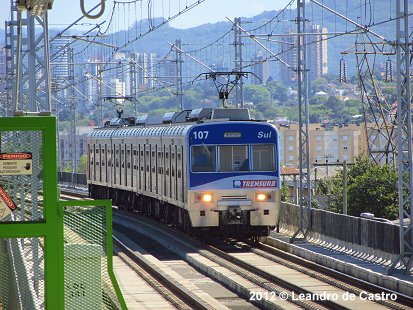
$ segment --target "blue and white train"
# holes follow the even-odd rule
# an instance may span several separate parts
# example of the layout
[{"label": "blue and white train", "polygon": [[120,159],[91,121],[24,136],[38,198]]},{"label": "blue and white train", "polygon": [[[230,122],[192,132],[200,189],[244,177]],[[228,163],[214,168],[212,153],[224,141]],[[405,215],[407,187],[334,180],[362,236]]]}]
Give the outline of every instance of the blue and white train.
[{"label": "blue and white train", "polygon": [[247,109],[198,109],[190,111],[168,113],[156,123],[149,117],[118,119],[109,122],[102,128],[95,129],[90,135],[87,142],[88,162],[87,176],[90,196],[94,198],[109,198],[120,208],[142,213],[162,221],[176,225],[189,233],[242,237],[253,237],[266,236],[277,223],[280,204],[280,173],[278,141],[278,134],[276,128],[268,123],[251,120]]}]

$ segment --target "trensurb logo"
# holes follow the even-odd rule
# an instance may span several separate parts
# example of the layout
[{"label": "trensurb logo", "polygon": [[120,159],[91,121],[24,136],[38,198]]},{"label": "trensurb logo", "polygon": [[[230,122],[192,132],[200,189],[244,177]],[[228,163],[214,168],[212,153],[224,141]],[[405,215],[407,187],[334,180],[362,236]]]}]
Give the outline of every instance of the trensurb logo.
[{"label": "trensurb logo", "polygon": [[236,188],[241,188],[242,186],[242,182],[240,180],[237,180],[233,181],[233,187]]},{"label": "trensurb logo", "polygon": [[233,181],[233,187],[236,188],[257,188],[272,187],[276,187],[277,185],[277,181],[275,180],[235,180],[237,181]]}]

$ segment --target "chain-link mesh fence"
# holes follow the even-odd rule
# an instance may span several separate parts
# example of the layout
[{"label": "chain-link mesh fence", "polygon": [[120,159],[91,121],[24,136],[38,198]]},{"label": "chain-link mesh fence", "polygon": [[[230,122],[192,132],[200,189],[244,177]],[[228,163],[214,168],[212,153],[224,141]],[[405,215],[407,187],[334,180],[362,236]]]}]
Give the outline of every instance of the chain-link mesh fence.
[{"label": "chain-link mesh fence", "polygon": [[44,265],[43,254],[44,242],[44,238],[0,238],[0,309],[27,310],[37,310],[44,309],[45,301],[45,288]]},{"label": "chain-link mesh fence", "polygon": [[65,309],[121,309],[120,304],[108,273],[108,256],[112,254],[107,252],[107,228],[106,207],[72,206],[66,206],[64,213],[65,268]]}]

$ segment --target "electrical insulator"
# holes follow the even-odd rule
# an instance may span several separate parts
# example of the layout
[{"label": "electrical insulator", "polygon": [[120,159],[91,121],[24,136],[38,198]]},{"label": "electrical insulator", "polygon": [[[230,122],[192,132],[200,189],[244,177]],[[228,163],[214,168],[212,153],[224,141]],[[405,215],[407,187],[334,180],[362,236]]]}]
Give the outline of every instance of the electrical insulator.
[{"label": "electrical insulator", "polygon": [[385,69],[385,81],[388,82],[393,82],[393,73],[392,62],[389,58],[386,62]]},{"label": "electrical insulator", "polygon": [[347,80],[347,76],[346,63],[344,59],[342,59],[340,60],[339,77],[339,82],[345,83]]}]

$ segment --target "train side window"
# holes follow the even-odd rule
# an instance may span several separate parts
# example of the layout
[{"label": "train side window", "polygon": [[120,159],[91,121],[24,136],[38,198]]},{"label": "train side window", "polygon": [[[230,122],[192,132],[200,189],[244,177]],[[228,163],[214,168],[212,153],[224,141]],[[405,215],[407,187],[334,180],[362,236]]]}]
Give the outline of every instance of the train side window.
[{"label": "train side window", "polygon": [[252,145],[253,166],[253,170],[256,171],[273,171],[277,168],[275,166],[276,160],[274,154],[274,145],[270,144],[262,144],[258,145]]},{"label": "train side window", "polygon": [[211,172],[216,171],[215,164],[215,146],[206,146],[192,146],[191,151],[191,168],[193,172]]}]

